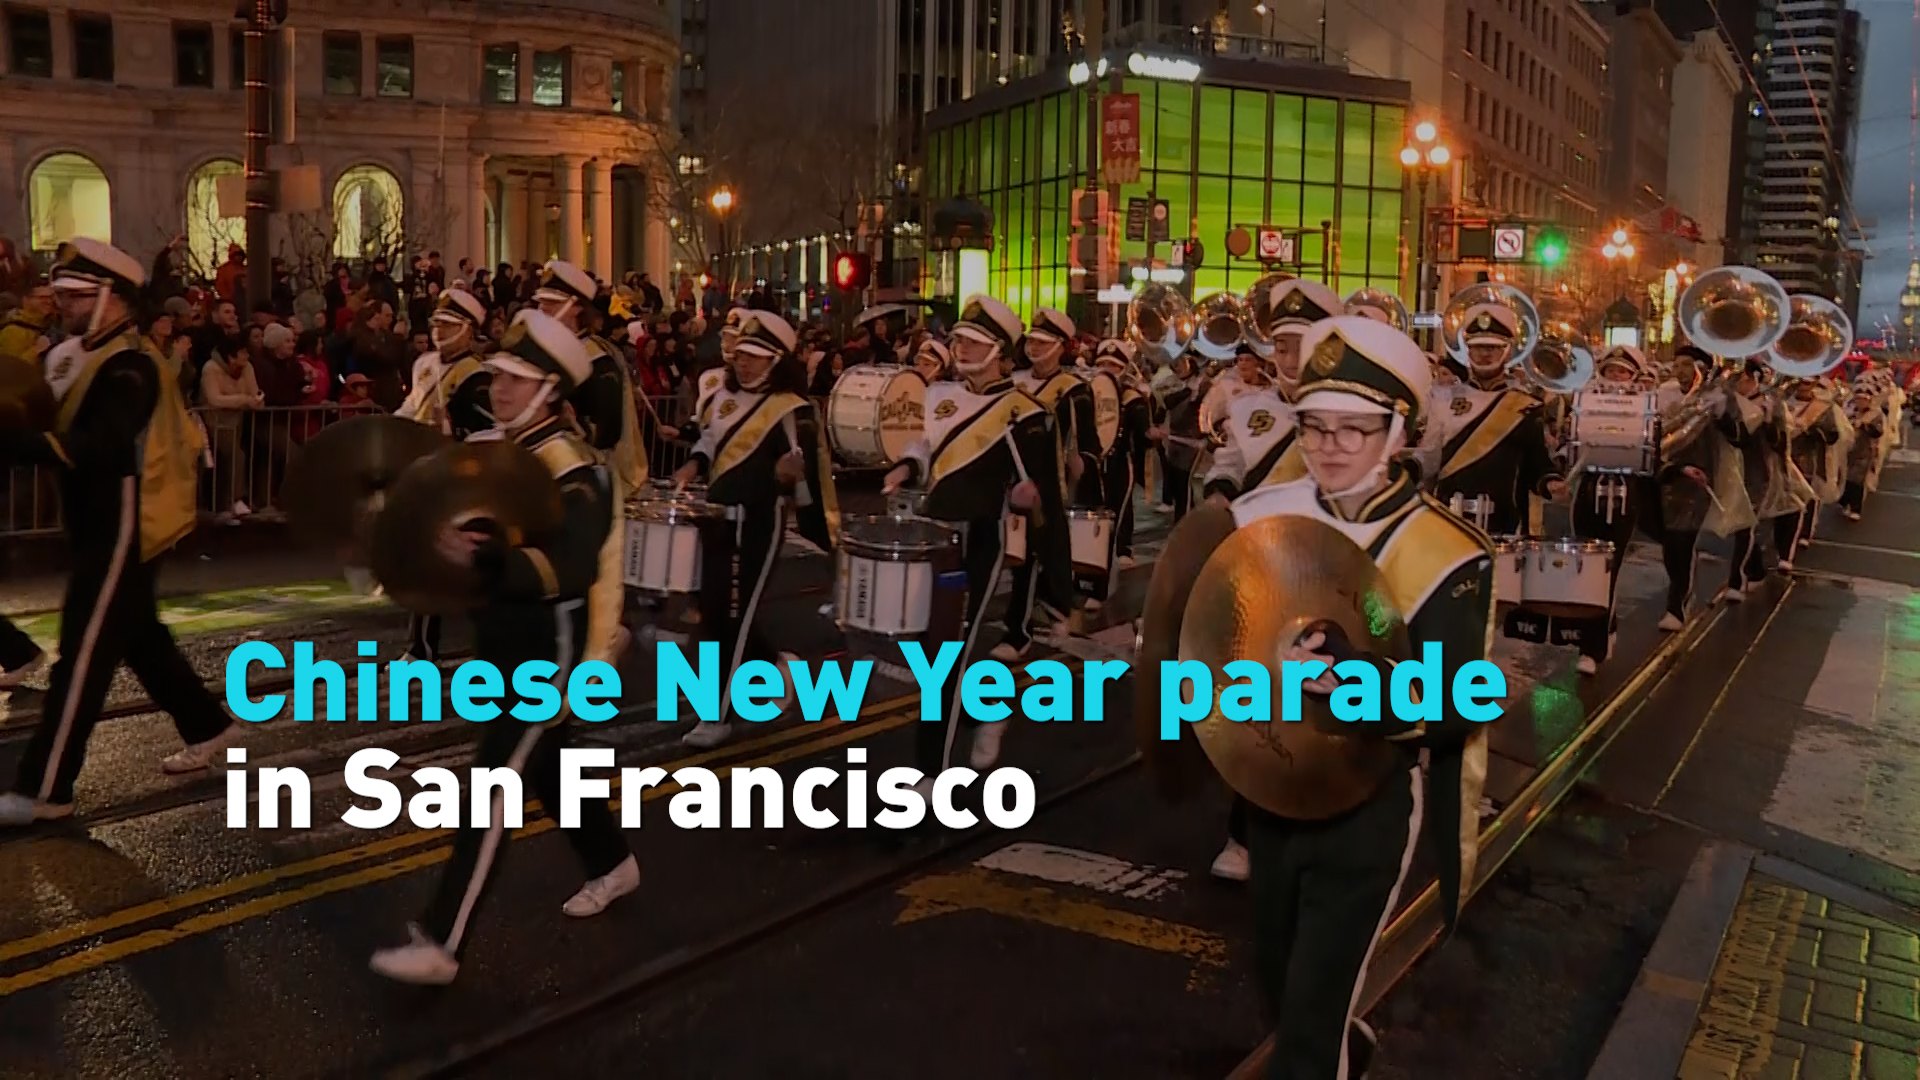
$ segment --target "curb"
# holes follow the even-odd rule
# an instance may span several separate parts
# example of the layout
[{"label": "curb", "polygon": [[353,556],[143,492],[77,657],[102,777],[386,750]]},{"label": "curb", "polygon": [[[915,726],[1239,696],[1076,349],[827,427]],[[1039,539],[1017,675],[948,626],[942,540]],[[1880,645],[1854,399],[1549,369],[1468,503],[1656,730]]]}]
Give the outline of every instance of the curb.
[{"label": "curb", "polygon": [[1656,939],[1589,1073],[1586,1080],[1633,1080],[1678,1074],[1724,940],[1758,852],[1750,847],[1723,841],[1708,841],[1697,853]]}]

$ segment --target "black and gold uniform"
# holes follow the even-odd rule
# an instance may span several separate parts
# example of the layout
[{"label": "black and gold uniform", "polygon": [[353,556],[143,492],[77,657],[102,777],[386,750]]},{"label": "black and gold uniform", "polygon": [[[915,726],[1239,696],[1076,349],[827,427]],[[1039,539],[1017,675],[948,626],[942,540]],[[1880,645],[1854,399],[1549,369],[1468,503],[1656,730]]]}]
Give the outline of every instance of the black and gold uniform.
[{"label": "black and gold uniform", "polygon": [[[1350,726],[1351,738],[1390,741],[1392,762],[1381,782],[1355,808],[1323,821],[1288,818],[1256,805],[1247,809],[1257,972],[1278,1029],[1269,1077],[1298,1080],[1364,1075],[1373,1035],[1353,1012],[1366,968],[1405,888],[1416,845],[1424,833],[1437,869],[1449,925],[1469,890],[1478,837],[1478,805],[1488,760],[1486,730],[1456,714],[1449,696],[1439,724],[1410,725],[1390,717]],[[1301,516],[1337,529],[1373,558],[1412,641],[1440,646],[1443,665],[1438,685],[1449,686],[1461,665],[1488,657],[1492,603],[1492,555],[1488,538],[1419,490],[1413,473],[1394,459],[1428,399],[1429,364],[1417,345],[1393,327],[1361,316],[1339,316],[1316,325],[1304,342],[1311,356],[1297,398],[1304,442],[1334,438],[1332,426],[1366,417],[1386,421],[1379,462],[1366,479],[1331,494],[1313,477],[1251,490],[1226,510],[1198,510],[1186,526],[1199,534],[1247,528],[1273,516]],[[1389,686],[1391,662],[1359,651],[1332,623],[1321,623],[1299,644],[1324,663],[1360,660],[1379,668],[1379,687]],[[1153,590],[1164,595],[1186,595],[1193,581],[1155,581]],[[1147,640],[1179,640],[1179,627],[1151,628]]]},{"label": "black and gold uniform", "polygon": [[[600,550],[620,519],[609,469],[561,413],[565,395],[590,374],[586,353],[569,328],[538,311],[522,311],[485,363],[493,372],[542,381],[550,389],[518,414],[475,438],[511,440],[535,454],[552,474],[561,493],[562,525],[538,546],[514,546],[498,532],[451,531],[440,544],[461,546],[474,568],[483,600],[473,614],[476,657],[507,673],[528,662],[545,661],[558,666],[551,684],[564,688],[574,668],[586,660],[589,597],[600,572]],[[407,945],[376,951],[370,965],[376,973],[403,982],[443,986],[454,978],[480,906],[498,870],[508,836],[504,796],[496,787],[486,825],[469,824],[458,831],[450,861]],[[473,768],[508,768],[521,775],[550,815],[561,807],[561,754],[571,734],[567,712],[545,723],[525,723],[509,715],[522,699],[509,688],[498,718],[480,726]],[[588,881],[562,909],[577,918],[595,914],[639,885],[639,868],[606,801],[583,800],[578,827],[562,830],[581,863]]]},{"label": "black and gold uniform", "polygon": [[[649,469],[627,364],[617,349],[593,331],[597,285],[591,276],[571,263],[555,259],[547,264],[534,298],[542,310],[568,326],[580,339],[592,365],[591,375],[569,392],[567,401],[574,421],[587,443],[604,456],[616,484],[615,505],[622,507],[645,484]],[[624,530],[613,530],[602,553],[600,588],[592,599],[587,659],[614,662],[624,621],[625,593],[622,566]]]},{"label": "black and gold uniform", "polygon": [[[1583,620],[1554,619],[1553,643],[1574,645],[1580,653],[1579,671],[1584,674],[1596,674],[1598,664],[1609,657],[1617,623],[1612,609],[1618,586],[1620,571],[1653,487],[1641,477],[1579,469],[1572,482],[1571,521],[1575,535],[1586,540],[1605,542],[1613,545],[1609,561],[1609,608],[1606,617]],[[1585,394],[1633,394],[1648,365],[1639,350],[1626,346],[1616,346],[1597,360],[1594,379]]]},{"label": "black and gold uniform", "polygon": [[[976,295],[968,300],[948,342],[958,379],[931,384],[927,390],[925,438],[909,447],[906,459],[888,475],[888,490],[907,484],[924,488],[926,517],[961,526],[967,592],[962,650],[942,689],[942,724],[917,724],[917,766],[929,779],[952,764],[954,745],[963,719],[958,690],[963,673],[974,658],[985,608],[997,589],[1003,562],[1006,520],[1018,501],[1028,499],[1029,563],[1037,562],[1048,587],[1070,596],[1070,551],[1063,494],[1059,482],[1059,442],[1048,426],[1046,409],[1001,374],[1001,357],[1014,349],[1023,332],[1018,316],[997,299]],[[963,721],[976,729],[970,762],[978,769],[995,762],[1005,722],[982,725],[967,716]],[[929,656],[942,643],[928,644]]]},{"label": "black and gold uniform", "polygon": [[1477,356],[1470,362],[1467,383],[1451,398],[1449,415],[1432,417],[1443,450],[1435,490],[1443,503],[1457,494],[1469,499],[1486,497],[1492,503],[1487,528],[1494,535],[1515,535],[1529,532],[1529,498],[1553,496],[1550,489],[1563,481],[1550,452],[1541,400],[1511,387],[1505,365],[1517,338],[1517,321],[1510,308],[1488,304],[1468,312],[1467,344],[1472,351],[1486,350],[1491,354],[1483,365]]},{"label": "black and gold uniform", "polygon": [[1193,472],[1208,441],[1200,422],[1200,408],[1210,384],[1204,375],[1195,369],[1195,361],[1189,354],[1173,358],[1169,367],[1156,374],[1151,387],[1155,426],[1149,435],[1157,445],[1163,469],[1160,499],[1175,523],[1184,516],[1192,503]]},{"label": "black and gold uniform", "polygon": [[1131,562],[1134,527],[1133,495],[1137,484],[1143,482],[1145,453],[1148,445],[1148,431],[1152,425],[1151,398],[1143,386],[1133,365],[1131,346],[1114,339],[1107,339],[1096,348],[1095,363],[1101,374],[1113,379],[1118,387],[1119,412],[1114,440],[1105,455],[1103,481],[1106,509],[1115,515],[1110,567],[1116,571]]},{"label": "black and gold uniform", "polygon": [[1781,571],[1790,571],[1797,552],[1812,539],[1820,504],[1837,502],[1841,493],[1841,443],[1852,435],[1851,426],[1841,405],[1833,400],[1831,379],[1803,380],[1794,387],[1794,400],[1788,404],[1789,438],[1789,458],[1811,491],[1799,514],[1779,516],[1775,523],[1775,542]]},{"label": "black and gold uniform", "polygon": [[[804,397],[805,367],[795,354],[797,334],[780,316],[757,311],[745,326],[736,348],[736,364],[708,405],[708,423],[677,478],[682,482],[705,478],[708,502],[726,508],[727,517],[701,526],[702,578],[698,601],[702,631],[718,642],[725,667],[722,684],[730,684],[735,672],[748,660],[798,659],[773,649],[757,620],[786,535],[791,499],[800,534],[823,550],[833,550],[839,525],[831,457],[812,404]],[[720,719],[697,723],[682,741],[699,748],[717,745],[732,735],[732,696],[723,695]]]},{"label": "black and gold uniform", "polygon": [[[1076,329],[1069,318],[1055,309],[1039,308],[1022,344],[1022,357],[1029,365],[1014,372],[1013,382],[1044,409],[1051,420],[1063,469],[1054,475],[1068,507],[1098,507],[1103,504],[1101,455],[1094,395],[1089,383],[1067,365]],[[994,658],[1010,662],[1023,656],[1032,642],[1034,606],[1042,601],[1061,614],[1073,605],[1074,594],[1103,598],[1106,580],[1081,580],[1071,571],[1071,547],[1068,543],[1068,593],[1054,593],[1052,569],[1044,565],[1045,552],[1032,549],[1014,570],[1002,641],[993,649]]]},{"label": "black and gold uniform", "polygon": [[169,773],[203,769],[241,733],[196,672],[158,616],[155,590],[159,558],[194,528],[197,463],[205,443],[180,399],[177,382],[162,377],[162,363],[140,339],[131,312],[145,282],[140,262],[106,244],[81,238],[63,245],[49,274],[71,335],[47,355],[46,375],[57,409],[54,431],[0,430],[0,460],[57,471],[72,566],[63,606],[58,654],[40,721],[21,755],[10,793],[0,797],[0,827],[71,815],[74,784],[116,668],[124,660],[158,707],[170,715],[186,747],[161,763]]},{"label": "black and gold uniform", "polygon": [[[435,348],[417,359],[412,375],[412,389],[396,415],[433,427],[461,442],[492,426],[487,389],[492,375],[482,367],[478,351],[480,332],[486,318],[485,306],[464,290],[455,288],[441,292],[428,326]],[[410,645],[403,659],[437,660],[442,622],[437,616],[415,615],[410,618]]]}]

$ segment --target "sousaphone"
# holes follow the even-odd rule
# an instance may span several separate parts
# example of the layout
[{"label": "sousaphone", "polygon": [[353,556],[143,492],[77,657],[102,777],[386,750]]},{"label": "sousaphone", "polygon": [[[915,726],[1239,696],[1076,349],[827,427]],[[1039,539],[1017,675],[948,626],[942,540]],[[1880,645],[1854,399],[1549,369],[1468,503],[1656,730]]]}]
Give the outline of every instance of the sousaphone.
[{"label": "sousaphone", "polygon": [[[1413,655],[1404,623],[1377,567],[1367,553],[1330,525],[1299,516],[1275,516],[1235,528],[1229,511],[1203,507],[1190,513],[1172,533],[1151,580],[1138,641],[1140,699],[1136,706],[1143,752],[1165,792],[1182,795],[1201,772],[1187,740],[1195,741],[1213,770],[1236,792],[1267,811],[1292,820],[1325,820],[1355,808],[1378,791],[1395,766],[1396,754],[1384,737],[1406,729],[1391,713],[1382,681],[1382,717],[1376,722],[1343,722],[1331,713],[1330,699],[1303,693],[1299,717],[1285,718],[1281,664],[1289,648],[1321,625],[1336,624],[1356,650],[1399,661]],[[1202,662],[1212,673],[1215,698],[1235,682],[1225,669],[1240,660],[1262,665],[1271,673],[1271,719],[1265,723],[1228,720],[1218,709],[1170,742],[1159,740],[1160,662],[1167,659]]]},{"label": "sousaphone", "polygon": [[1148,369],[1164,364],[1170,364],[1187,350],[1195,335],[1195,324],[1191,306],[1181,293],[1164,284],[1155,282],[1145,285],[1130,304],[1127,340],[1136,345],[1136,361]]},{"label": "sousaphone", "polygon": [[1738,360],[1765,353],[1792,328],[1792,303],[1785,289],[1772,276],[1751,267],[1729,265],[1718,267],[1699,275],[1682,294],[1678,307],[1678,321],[1687,338],[1699,348],[1718,356]]}]

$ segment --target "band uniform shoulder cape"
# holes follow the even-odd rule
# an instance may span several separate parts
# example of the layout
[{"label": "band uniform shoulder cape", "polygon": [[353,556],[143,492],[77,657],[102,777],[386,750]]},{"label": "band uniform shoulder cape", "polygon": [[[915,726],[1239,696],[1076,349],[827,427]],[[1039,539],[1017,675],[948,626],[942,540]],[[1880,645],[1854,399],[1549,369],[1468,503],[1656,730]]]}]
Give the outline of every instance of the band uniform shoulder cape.
[{"label": "band uniform shoulder cape", "polygon": [[172,366],[129,328],[99,341],[70,337],[48,355],[48,380],[58,402],[55,433],[62,436],[70,430],[96,374],[109,359],[134,351],[154,364],[157,388],[154,409],[138,440],[141,562],[150,561],[182,541],[197,524],[196,498],[199,460],[206,447],[204,432],[188,413],[176,379],[164,377]]}]

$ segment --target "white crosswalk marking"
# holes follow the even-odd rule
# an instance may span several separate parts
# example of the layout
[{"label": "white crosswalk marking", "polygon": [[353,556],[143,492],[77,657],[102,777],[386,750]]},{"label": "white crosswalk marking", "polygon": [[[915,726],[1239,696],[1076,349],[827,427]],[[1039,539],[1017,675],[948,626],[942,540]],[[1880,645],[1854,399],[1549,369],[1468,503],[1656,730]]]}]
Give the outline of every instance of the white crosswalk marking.
[{"label": "white crosswalk marking", "polygon": [[985,869],[1035,878],[1059,884],[1073,885],[1134,899],[1155,899],[1173,890],[1187,876],[1183,871],[1135,865],[1101,854],[1046,844],[1022,842],[1003,848],[977,861],[976,865]]}]

